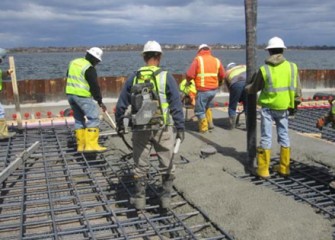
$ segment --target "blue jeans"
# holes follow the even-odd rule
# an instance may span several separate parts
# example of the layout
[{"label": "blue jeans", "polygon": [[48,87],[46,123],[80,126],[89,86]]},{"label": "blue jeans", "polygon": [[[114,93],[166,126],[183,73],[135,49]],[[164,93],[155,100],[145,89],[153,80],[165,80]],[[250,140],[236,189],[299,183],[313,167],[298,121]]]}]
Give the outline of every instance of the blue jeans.
[{"label": "blue jeans", "polygon": [[[74,129],[87,128],[95,128],[99,127],[100,122],[99,115],[99,109],[96,104],[93,100],[93,98],[89,98],[81,97],[74,95],[67,95],[68,101],[73,111],[73,115],[75,120],[75,124]],[[85,118],[86,115],[86,120]]]},{"label": "blue jeans", "polygon": [[262,108],[261,111],[261,137],[260,144],[263,149],[271,149],[272,141],[272,121],[275,121],[277,133],[277,142],[283,147],[290,147],[290,142],[288,132],[288,111],[286,110],[274,110],[267,108]]},{"label": "blue jeans", "polygon": [[245,88],[245,81],[240,81],[235,83],[230,87],[229,92],[229,102],[228,113],[229,117],[234,117],[236,116],[236,112],[237,104],[242,101],[244,110],[246,110],[246,96],[244,88]]},{"label": "blue jeans", "polygon": [[200,92],[202,91],[198,91],[196,97],[196,102],[194,112],[198,119],[202,119],[206,117],[206,115],[205,114],[207,109],[208,109],[211,102],[214,98],[217,92],[216,88],[215,90],[206,91]]},{"label": "blue jeans", "polygon": [[1,119],[5,118],[5,113],[4,108],[0,102],[0,119]]}]

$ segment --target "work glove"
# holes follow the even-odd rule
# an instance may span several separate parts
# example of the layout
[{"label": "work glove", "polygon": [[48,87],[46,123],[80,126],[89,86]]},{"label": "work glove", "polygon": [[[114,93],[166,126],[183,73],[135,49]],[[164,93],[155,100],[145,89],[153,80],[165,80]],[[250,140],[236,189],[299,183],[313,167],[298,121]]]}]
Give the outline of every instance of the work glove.
[{"label": "work glove", "polygon": [[100,102],[102,103],[99,103],[99,105],[102,109],[103,112],[106,112],[107,108],[104,103]]},{"label": "work glove", "polygon": [[181,141],[182,143],[185,137],[184,129],[177,129],[176,139],[177,138],[179,138]]},{"label": "work glove", "polygon": [[297,111],[297,109],[293,108],[289,108],[288,110],[289,114],[289,118],[294,118],[295,115]]},{"label": "work glove", "polygon": [[8,69],[6,73],[7,73],[8,76],[12,74],[13,73],[13,69],[9,68],[11,69]]},{"label": "work glove", "polygon": [[316,123],[316,128],[318,128],[319,130],[323,130],[322,129],[325,124],[325,119],[326,118],[322,117],[318,119]]},{"label": "work glove", "polygon": [[123,120],[122,120],[118,122],[117,125],[117,134],[119,135],[123,135],[125,133],[125,129],[124,125]]}]

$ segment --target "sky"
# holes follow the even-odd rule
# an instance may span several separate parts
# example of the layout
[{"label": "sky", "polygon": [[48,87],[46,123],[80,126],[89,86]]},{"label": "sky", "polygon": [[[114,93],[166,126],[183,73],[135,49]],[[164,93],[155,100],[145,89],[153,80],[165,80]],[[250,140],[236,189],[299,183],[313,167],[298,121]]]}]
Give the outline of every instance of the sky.
[{"label": "sky", "polygon": [[[75,1],[65,0],[1,0],[0,15],[0,48],[35,47],[58,47],[91,46],[134,44],[143,44],[149,40],[155,40],[163,44],[214,44],[218,43],[227,44],[245,44],[245,16],[244,1],[240,0],[104,0],[79,0]],[[257,0],[257,44],[264,44],[273,36],[280,36],[288,46],[294,46],[335,45],[335,0]]]}]

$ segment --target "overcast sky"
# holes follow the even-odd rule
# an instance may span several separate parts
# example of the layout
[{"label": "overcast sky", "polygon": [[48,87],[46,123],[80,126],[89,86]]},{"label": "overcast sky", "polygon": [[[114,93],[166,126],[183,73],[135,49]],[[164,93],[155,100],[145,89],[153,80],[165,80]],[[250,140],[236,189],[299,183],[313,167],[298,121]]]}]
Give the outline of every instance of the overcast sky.
[{"label": "overcast sky", "polygon": [[[245,44],[245,13],[243,0],[104,0],[1,0],[0,11],[0,48],[64,46],[97,46],[127,44],[143,44],[148,40],[156,40],[161,43],[194,44],[208,43]],[[257,43],[262,44],[275,35],[282,37],[287,45],[322,45],[335,46],[335,0],[257,0]]]}]

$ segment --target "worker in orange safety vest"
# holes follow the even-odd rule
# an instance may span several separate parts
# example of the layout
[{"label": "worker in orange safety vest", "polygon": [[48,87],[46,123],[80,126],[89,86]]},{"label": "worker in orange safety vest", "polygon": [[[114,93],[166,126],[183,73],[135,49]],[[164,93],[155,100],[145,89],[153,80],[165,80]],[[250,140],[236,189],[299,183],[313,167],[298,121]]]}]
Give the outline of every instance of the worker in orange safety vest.
[{"label": "worker in orange safety vest", "polygon": [[186,79],[189,81],[194,80],[197,92],[194,112],[199,122],[199,133],[205,133],[214,128],[212,114],[210,107],[210,103],[214,98],[219,88],[222,83],[225,76],[225,71],[223,66],[220,60],[212,55],[210,47],[206,44],[201,44],[198,49],[197,54],[189,68],[186,73]]}]

